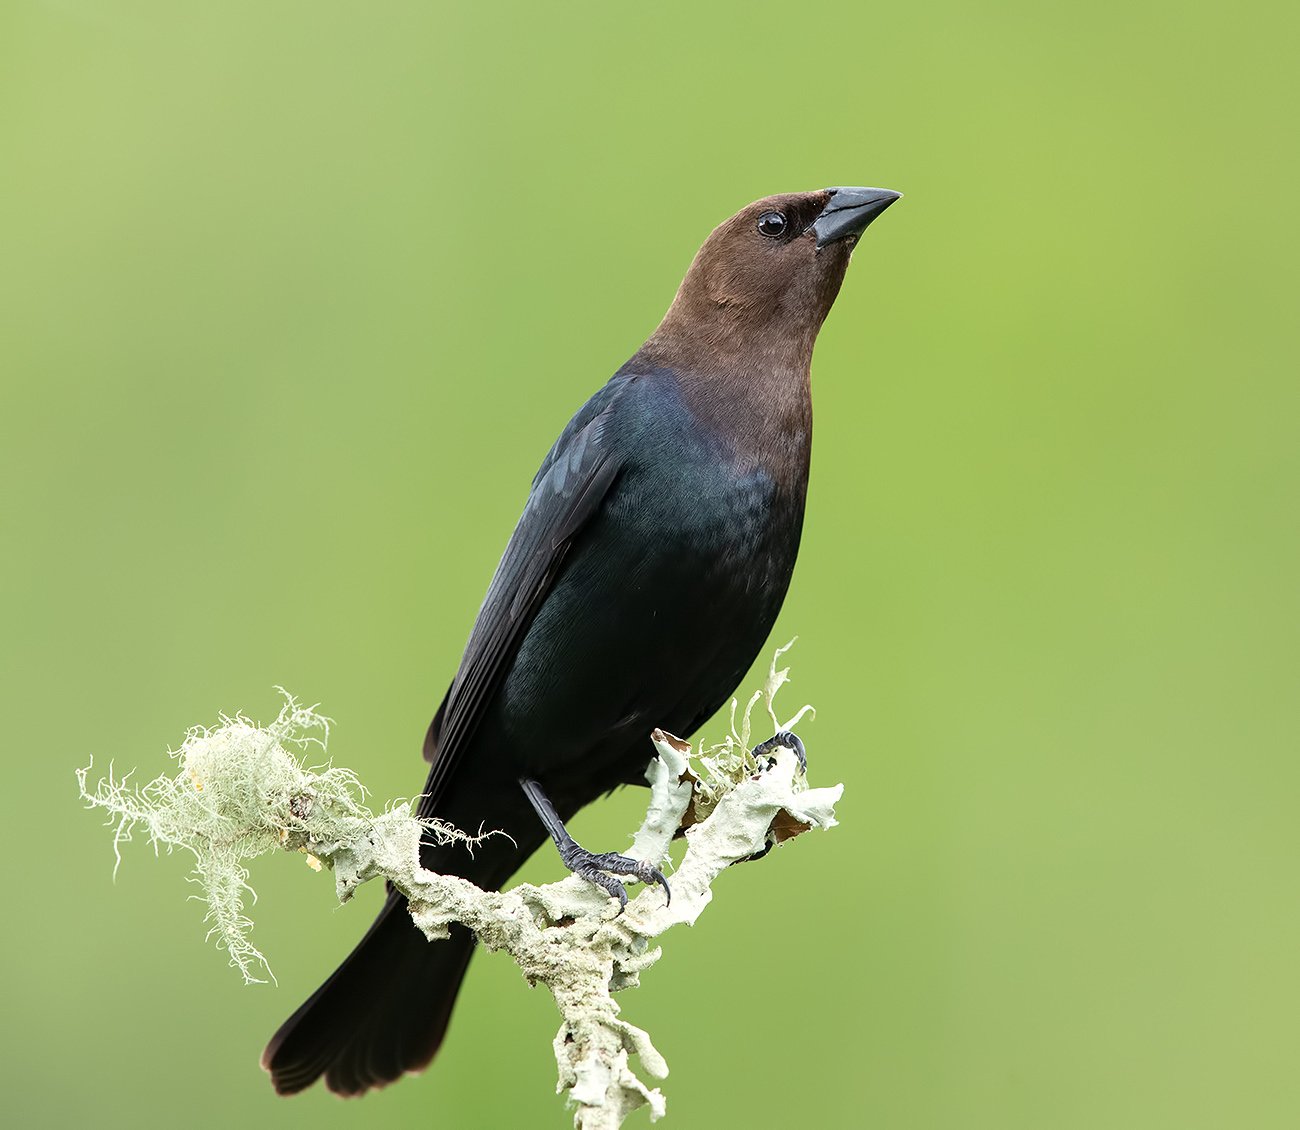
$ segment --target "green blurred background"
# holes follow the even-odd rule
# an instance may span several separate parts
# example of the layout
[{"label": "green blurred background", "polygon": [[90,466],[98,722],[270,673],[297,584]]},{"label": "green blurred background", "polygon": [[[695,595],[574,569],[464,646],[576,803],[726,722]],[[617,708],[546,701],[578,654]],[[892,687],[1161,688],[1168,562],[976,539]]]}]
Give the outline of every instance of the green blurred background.
[{"label": "green blurred background", "polygon": [[[820,783],[846,782],[841,826],[723,879],[701,928],[671,938],[666,958],[624,1006],[669,1058],[669,1124],[921,1128],[1264,1128],[1300,1126],[1297,689],[1297,519],[1295,6],[1197,3],[810,5],[587,2],[506,4],[11,0],[0,11],[0,323],[3,387],[4,978],[0,1089],[5,1124],[24,1127],[563,1127],[569,1120],[553,1093],[553,1006],[498,956],[477,959],[444,1053],[429,1074],[352,1105],[319,1093],[277,1101],[256,1064],[264,1039],[360,936],[378,894],[336,911],[329,880],[284,857],[257,866],[257,934],[281,983],[247,990],[204,940],[183,861],[131,845],[115,886],[108,833],[75,802],[73,768],[94,757],[156,774],[189,725],[238,708],[268,718],[281,682],[337,719],[332,752],[385,799],[419,789],[421,741],[538,460],[567,417],[651,331],[712,225],[760,194],[841,183],[890,185],[908,196],[868,233],[817,350],[815,465],[802,559],[774,643],[799,633],[788,705],[819,705],[805,733]],[[629,792],[583,815],[577,834],[600,848],[624,845],[642,798]],[[546,855],[526,875],[560,874]]]}]

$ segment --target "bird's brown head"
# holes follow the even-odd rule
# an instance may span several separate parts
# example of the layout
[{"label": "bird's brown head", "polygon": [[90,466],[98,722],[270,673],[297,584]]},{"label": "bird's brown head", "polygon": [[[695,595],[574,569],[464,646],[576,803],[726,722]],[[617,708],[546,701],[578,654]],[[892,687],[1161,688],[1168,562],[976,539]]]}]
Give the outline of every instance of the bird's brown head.
[{"label": "bird's brown head", "polygon": [[755,202],[718,226],[700,248],[665,319],[646,346],[680,355],[700,348],[722,362],[738,353],[763,355],[774,360],[790,352],[807,362],[817,333],[839,291],[854,246],[867,226],[901,195],[885,188],[839,188],[771,196]]}]

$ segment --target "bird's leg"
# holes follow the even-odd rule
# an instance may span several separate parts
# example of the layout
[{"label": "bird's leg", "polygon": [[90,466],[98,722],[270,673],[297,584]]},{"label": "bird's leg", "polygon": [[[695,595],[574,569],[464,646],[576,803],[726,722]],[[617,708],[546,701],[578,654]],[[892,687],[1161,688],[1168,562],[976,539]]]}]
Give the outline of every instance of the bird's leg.
[{"label": "bird's leg", "polygon": [[755,758],[769,755],[780,747],[790,748],[797,757],[802,772],[806,773],[807,767],[807,760],[805,748],[800,738],[791,732],[782,731],[761,743],[752,750],[751,756]]},{"label": "bird's leg", "polygon": [[539,783],[533,779],[521,778],[520,785],[559,851],[562,862],[572,872],[600,887],[620,902],[620,911],[628,901],[627,888],[613,875],[632,875],[645,884],[657,883],[663,887],[667,899],[671,900],[671,891],[663,874],[646,862],[616,853],[595,854],[581,847],[571,836]]}]

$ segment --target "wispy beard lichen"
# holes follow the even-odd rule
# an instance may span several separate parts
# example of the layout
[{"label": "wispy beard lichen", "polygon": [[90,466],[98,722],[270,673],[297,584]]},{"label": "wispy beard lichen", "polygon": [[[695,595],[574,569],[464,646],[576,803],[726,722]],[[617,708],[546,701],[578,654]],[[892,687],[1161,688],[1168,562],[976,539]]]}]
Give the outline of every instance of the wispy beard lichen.
[{"label": "wispy beard lichen", "polygon": [[773,700],[789,674],[775,665],[788,646],[777,651],[764,684],[741,711],[733,700],[730,731],[721,742],[692,751],[688,743],[657,730],[652,737],[656,754],[647,771],[651,801],[629,853],[656,866],[664,865],[674,838],[684,833],[687,849],[671,877],[671,904],[657,887],[642,890],[620,915],[608,895],[576,876],[540,887],[522,883],[506,892],[485,892],[462,878],[434,874],[419,866],[420,840],[473,842],[478,838],[414,815],[409,802],[394,803],[377,815],[364,803],[366,791],[350,769],[305,763],[311,750],[325,756],[331,720],[287,694],[275,722],[260,728],[242,715],[222,716],[217,727],[192,729],[174,756],[178,770],[138,788],[112,774],[88,788],[89,767],[76,772],[86,806],[108,811],[120,864],[120,845],[143,828],[154,848],[185,849],[195,857],[194,877],[208,906],[209,933],[248,983],[272,977],[264,957],[249,940],[247,861],[276,850],[304,853],[308,865],[333,869],[337,896],[346,902],[362,882],[382,877],[407,896],[413,922],[432,940],[445,937],[452,922],[467,925],[487,948],[508,951],[530,983],[547,984],[564,1019],[554,1042],[560,1089],[576,1107],[575,1124],[585,1130],[615,1128],[634,1109],[648,1104],[653,1119],[664,1112],[664,1097],[633,1071],[632,1056],[651,1078],[662,1079],[669,1069],[645,1032],[622,1020],[611,993],[636,985],[662,953],[649,943],[673,925],[693,924],[712,898],[712,883],[722,871],[810,828],[831,828],[842,786],[811,789],[796,754],[784,745],[757,759],[750,750],[752,711],[761,700],[775,732],[789,731],[811,708],[805,707],[784,724],[776,716]]}]

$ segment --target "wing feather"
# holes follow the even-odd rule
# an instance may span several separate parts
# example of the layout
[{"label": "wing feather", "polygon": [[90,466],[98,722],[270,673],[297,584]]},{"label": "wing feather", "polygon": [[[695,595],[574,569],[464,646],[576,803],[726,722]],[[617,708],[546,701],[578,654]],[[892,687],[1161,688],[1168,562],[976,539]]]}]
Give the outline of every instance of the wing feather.
[{"label": "wing feather", "polygon": [[459,669],[429,729],[425,744],[425,757],[432,762],[420,809],[422,816],[435,813],[441,792],[493,699],[523,639],[552,586],[572,544],[602,506],[624,463],[610,440],[609,425],[628,378],[608,384],[576,415],[542,463],[524,510],[495,573],[475,623]]}]

